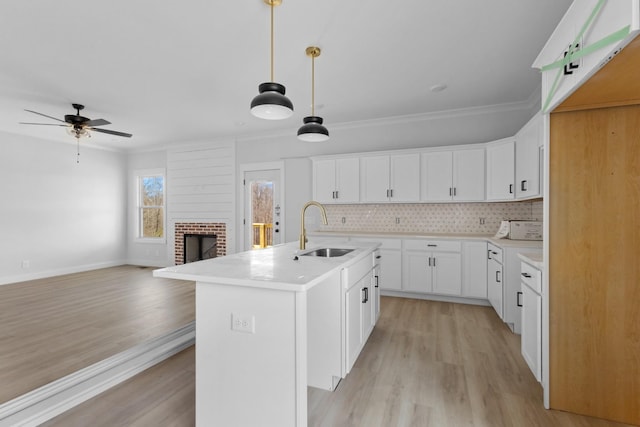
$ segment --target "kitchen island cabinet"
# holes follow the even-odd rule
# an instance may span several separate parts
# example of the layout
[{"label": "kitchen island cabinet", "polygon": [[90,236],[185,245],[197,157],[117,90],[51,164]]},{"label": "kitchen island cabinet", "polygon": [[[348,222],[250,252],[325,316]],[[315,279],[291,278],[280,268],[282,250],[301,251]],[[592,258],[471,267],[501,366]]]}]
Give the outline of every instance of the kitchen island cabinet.
[{"label": "kitchen island cabinet", "polygon": [[375,245],[338,245],[334,243],[327,247],[346,247],[354,250],[346,255],[331,258],[302,255],[308,251],[298,251],[295,244],[285,244],[266,249],[241,253],[154,271],[154,276],[196,281],[196,426],[222,425],[307,426],[307,386],[320,377],[331,389],[345,370],[342,344],[345,339],[345,289],[340,277],[352,268],[373,275]]}]

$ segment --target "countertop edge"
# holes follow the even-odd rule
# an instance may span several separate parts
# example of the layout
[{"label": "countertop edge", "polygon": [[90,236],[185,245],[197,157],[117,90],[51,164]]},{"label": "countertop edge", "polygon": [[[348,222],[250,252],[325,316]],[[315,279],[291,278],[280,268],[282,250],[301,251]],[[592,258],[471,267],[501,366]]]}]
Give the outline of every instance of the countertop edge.
[{"label": "countertop edge", "polygon": [[[354,264],[368,256],[380,246],[379,244],[354,245],[349,242],[336,242],[336,246],[352,248],[352,247],[359,252],[355,255],[347,258],[343,262],[328,266],[324,272],[304,283],[295,283],[278,280],[259,280],[248,278],[243,278],[215,275],[215,273],[211,274],[201,274],[176,271],[172,271],[181,266],[166,267],[159,269],[153,271],[153,276],[158,277],[192,281],[204,283],[249,287],[255,288],[299,292],[305,292],[312,288],[323,281],[335,271],[346,268]],[[307,250],[313,250],[314,246],[310,246]],[[237,254],[230,254],[229,257]]]}]

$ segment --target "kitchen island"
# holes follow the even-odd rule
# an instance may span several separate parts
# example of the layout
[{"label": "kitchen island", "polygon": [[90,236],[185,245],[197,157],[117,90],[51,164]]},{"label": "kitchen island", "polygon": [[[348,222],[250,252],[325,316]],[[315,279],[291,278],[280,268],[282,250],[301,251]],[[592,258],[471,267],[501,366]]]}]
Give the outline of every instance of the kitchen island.
[{"label": "kitchen island", "polygon": [[307,389],[309,385],[332,389],[350,368],[347,357],[349,317],[346,295],[347,288],[356,280],[373,280],[376,245],[334,241],[322,247],[353,249],[349,253],[334,257],[304,256],[316,248],[299,251],[294,243],[156,270],[153,276],[196,281],[196,426],[307,426]]}]

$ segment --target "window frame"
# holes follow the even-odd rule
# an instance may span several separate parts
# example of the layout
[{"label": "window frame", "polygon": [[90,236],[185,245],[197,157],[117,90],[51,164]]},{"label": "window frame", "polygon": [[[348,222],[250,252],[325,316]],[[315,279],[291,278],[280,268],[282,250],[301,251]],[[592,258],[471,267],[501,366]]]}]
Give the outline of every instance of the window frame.
[{"label": "window frame", "polygon": [[[147,169],[143,170],[139,170],[135,172],[136,210],[135,214],[136,218],[135,239],[136,243],[166,244],[167,238],[167,219],[166,215],[167,211],[166,206],[166,176],[165,169]],[[161,208],[163,221],[163,237],[143,237],[143,208]],[[144,206],[142,199],[142,187],[144,178],[155,177],[162,177],[162,198],[163,204],[160,206]]]}]

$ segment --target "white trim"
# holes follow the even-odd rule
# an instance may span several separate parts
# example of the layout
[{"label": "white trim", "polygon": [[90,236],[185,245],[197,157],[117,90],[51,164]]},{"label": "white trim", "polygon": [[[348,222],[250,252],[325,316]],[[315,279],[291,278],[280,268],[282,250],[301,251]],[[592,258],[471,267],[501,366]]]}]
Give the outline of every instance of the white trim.
[{"label": "white trim", "polygon": [[[139,169],[133,171],[135,190],[135,230],[134,243],[167,244],[167,215],[168,211],[167,192],[167,173],[165,168],[155,168],[151,169]],[[163,205],[154,207],[161,207],[163,211],[163,237],[155,238],[141,237],[142,228],[141,211],[142,208],[141,203],[141,178],[148,177],[154,177],[156,176],[162,176],[163,180],[162,179],[163,190],[162,188]],[[148,208],[152,208],[155,206],[148,206]]]},{"label": "white trim", "polygon": [[195,321],[190,324],[148,342],[139,345],[48,384],[0,405],[0,427],[36,426],[52,418],[126,380],[148,368],[187,348],[195,343]]},{"label": "white trim", "polygon": [[240,248],[244,248],[245,230],[245,225],[243,222],[245,213],[244,210],[244,177],[246,172],[256,171],[279,170],[280,179],[280,208],[281,215],[280,220],[281,224],[280,228],[281,232],[281,243],[287,242],[284,224],[286,224],[286,212],[285,205],[286,199],[284,196],[285,188],[284,190],[285,174],[284,161],[274,161],[272,162],[248,163],[240,164],[237,171],[236,201],[240,200],[242,204],[240,209],[236,209],[236,223],[240,225],[236,231],[238,240],[240,243]]},{"label": "white trim", "polygon": [[64,275],[89,271],[104,268],[120,266],[129,264],[126,260],[121,259],[119,260],[114,260],[97,263],[81,265],[50,270],[41,271],[41,272],[17,275],[4,277],[0,277],[0,285],[10,284],[27,281]]},{"label": "white trim", "polygon": [[414,292],[397,291],[393,290],[387,290],[380,288],[380,296],[386,296],[417,299],[435,301],[448,302],[484,306],[490,306],[489,300],[484,299],[479,299],[464,297],[449,296],[433,294],[425,294]]}]

